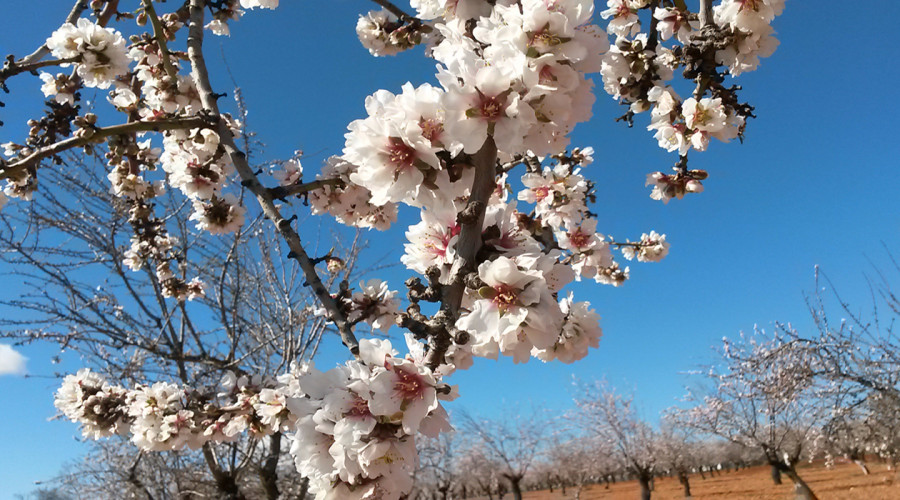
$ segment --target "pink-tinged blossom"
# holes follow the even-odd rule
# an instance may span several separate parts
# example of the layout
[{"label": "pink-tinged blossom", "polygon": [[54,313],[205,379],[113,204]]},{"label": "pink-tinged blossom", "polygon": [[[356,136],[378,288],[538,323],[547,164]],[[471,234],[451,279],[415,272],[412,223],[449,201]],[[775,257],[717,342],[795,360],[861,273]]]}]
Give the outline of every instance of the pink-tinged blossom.
[{"label": "pink-tinged blossom", "polygon": [[225,234],[237,231],[244,224],[244,214],[246,210],[232,193],[227,193],[221,197],[215,196],[208,200],[193,200],[194,210],[189,219],[196,221],[197,228],[215,234]]},{"label": "pink-tinged blossom", "polygon": [[657,28],[661,40],[667,40],[674,37],[680,42],[686,44],[690,42],[692,27],[688,17],[687,12],[671,7],[657,7],[652,16],[658,20]]},{"label": "pink-tinged blossom", "polygon": [[454,204],[447,206],[436,206],[434,210],[422,210],[422,221],[410,227],[406,233],[408,243],[404,245],[405,252],[400,261],[409,268],[421,274],[425,274],[426,269],[434,265],[443,268],[451,264],[455,255],[454,246],[459,234],[460,227],[456,220],[457,212]]},{"label": "pink-tinged blossom", "polygon": [[422,132],[429,133],[429,137],[436,137],[436,131],[428,127],[406,126],[402,116],[394,114],[393,102],[396,96],[383,91],[368,98],[365,104],[370,117],[352,122],[348,127],[350,132],[345,135],[344,159],[357,166],[356,171],[349,175],[351,181],[371,191],[371,203],[381,205],[391,202],[414,202],[430,170],[440,168],[436,154],[438,150]]},{"label": "pink-tinged blossom", "polygon": [[397,218],[397,206],[393,203],[387,203],[383,205],[375,205],[371,203],[371,192],[364,187],[352,182],[349,177],[357,171],[357,166],[338,156],[331,156],[322,168],[321,173],[317,175],[317,180],[340,180],[339,184],[326,185],[321,188],[311,191],[308,197],[313,214],[329,213],[340,223],[363,228],[373,228],[379,230],[386,230]]},{"label": "pink-tinged blossom", "polygon": [[603,19],[608,19],[612,18],[607,27],[608,32],[619,37],[630,37],[640,32],[640,21],[637,15],[637,10],[649,2],[642,0],[607,0],[608,9],[600,13]]},{"label": "pink-tinged blossom", "polygon": [[499,257],[492,261],[483,263],[478,267],[479,278],[486,284],[478,292],[479,298],[474,298],[469,312],[457,320],[457,328],[468,331],[472,338],[472,351],[475,355],[494,358],[500,353],[513,356],[515,361],[522,362],[527,360],[533,347],[541,349],[549,347],[555,341],[561,321],[561,314],[540,271],[527,269],[520,269],[515,260],[505,257]]},{"label": "pink-tinged blossom", "polygon": [[373,279],[359,284],[360,291],[354,293],[351,299],[352,305],[348,318],[351,322],[366,321],[375,329],[385,332],[393,325],[399,312],[399,302],[395,297],[396,291],[389,290],[386,282],[378,279]]},{"label": "pink-tinged blossom", "polygon": [[272,176],[278,181],[280,186],[289,186],[300,182],[303,172],[302,166],[299,160],[295,159],[291,159],[280,164],[277,168],[273,169]]}]

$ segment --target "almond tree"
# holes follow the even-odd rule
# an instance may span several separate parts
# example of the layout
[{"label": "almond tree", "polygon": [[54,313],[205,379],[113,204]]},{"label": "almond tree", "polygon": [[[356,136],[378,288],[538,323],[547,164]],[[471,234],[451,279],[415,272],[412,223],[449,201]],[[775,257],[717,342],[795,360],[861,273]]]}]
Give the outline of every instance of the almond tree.
[{"label": "almond tree", "polygon": [[476,441],[462,450],[458,464],[460,472],[461,482],[459,495],[463,498],[468,498],[474,496],[485,496],[490,500],[494,500],[495,494],[501,496],[499,485],[499,465],[491,460],[486,449],[482,444]]},{"label": "almond tree", "polygon": [[[743,137],[753,107],[741,100],[732,79],[755,68],[777,45],[771,23],[782,10],[784,1],[699,0],[695,13],[681,0],[608,0],[605,30],[593,24],[595,9],[591,0],[410,0],[414,14],[386,0],[374,1],[383,8],[360,17],[356,29],[361,42],[375,56],[391,55],[425,42],[437,64],[436,84],[404,85],[398,94],[379,89],[365,103],[366,116],[349,124],[343,153],[328,160],[313,180],[304,182],[300,163],[287,162],[270,177],[253,168],[239,140],[244,124],[227,111],[207,68],[204,36],[225,34],[246,10],[278,8],[278,0],[187,0],[173,5],[147,0],[78,0],[64,23],[29,56],[9,58],[0,75],[4,90],[22,74],[59,67],[65,71],[40,76],[49,112],[32,123],[28,138],[6,144],[0,174],[7,182],[4,198],[31,199],[41,178],[65,150],[103,150],[112,191],[127,204],[134,235],[124,261],[131,269],[150,269],[165,286],[160,294],[175,307],[201,295],[201,281],[172,271],[179,254],[157,201],[165,184],[188,199],[198,228],[220,236],[238,231],[250,217],[245,201],[258,209],[280,236],[320,306],[317,311],[336,329],[353,359],[327,373],[301,364],[277,379],[264,378],[214,398],[195,396],[195,387],[163,381],[126,387],[87,371],[68,377],[56,398],[59,408],[93,437],[128,432],[139,447],[154,451],[203,446],[232,438],[221,430],[247,429],[254,437],[292,433],[295,464],[317,496],[400,498],[411,489],[418,434],[433,436],[450,429],[441,401],[457,394],[443,379],[470,364],[472,356],[571,362],[582,359],[599,341],[598,314],[563,290],[571,281],[592,279],[601,284],[622,285],[631,271],[615,260],[614,249],[627,260],[658,261],[670,251],[666,236],[649,230],[633,241],[618,241],[598,231],[593,185],[581,171],[593,161],[593,148],[569,146],[569,133],[589,118],[594,96],[589,75],[599,72],[605,92],[628,108],[619,120],[631,125],[646,112],[657,145],[678,156],[672,173],[650,172],[651,198],[665,202],[702,191],[707,171],[689,167],[688,157],[706,150],[713,139],[724,142]],[[401,313],[396,295],[384,281],[329,287],[319,266],[328,255],[312,256],[290,213],[304,209],[290,204],[301,194],[316,214],[327,214],[348,225],[384,229],[395,221],[399,205],[411,207],[422,219],[408,230],[403,263],[416,274],[407,281],[407,308]],[[81,113],[81,88],[110,89],[110,114],[120,113],[121,123],[106,125],[105,114]],[[362,322],[384,331],[395,322],[408,333],[405,356],[388,341],[357,337]]]},{"label": "almond tree", "polygon": [[810,379],[797,375],[808,368],[803,357],[780,357],[778,363],[768,363],[765,370],[753,363],[744,360],[765,358],[779,344],[760,330],[753,336],[742,335],[736,342],[725,339],[721,362],[705,372],[709,384],[689,392],[688,399],[695,407],[685,410],[677,410],[675,416],[681,424],[700,433],[718,436],[737,444],[761,451],[771,468],[774,482],[779,485],[781,474],[787,475],[793,483],[798,496],[810,500],[818,498],[796,471],[796,465],[804,456],[812,454],[811,447],[816,440],[821,426],[831,412],[815,394]]},{"label": "almond tree", "polygon": [[649,500],[651,496],[653,479],[658,470],[659,454],[657,447],[657,434],[645,421],[641,419],[633,405],[633,397],[619,394],[605,382],[600,381],[590,384],[584,384],[580,389],[581,396],[575,400],[576,409],[572,418],[587,436],[606,444],[618,461],[622,469],[637,479],[641,488],[640,495],[642,500]]},{"label": "almond tree", "polygon": [[567,440],[558,440],[546,452],[546,464],[558,480],[562,494],[566,495],[566,485],[574,488],[574,499],[580,499],[586,485],[593,483],[613,470],[617,466],[611,458],[614,454],[608,443],[595,439],[569,436]]},{"label": "almond tree", "polygon": [[683,488],[684,498],[691,498],[691,487],[689,477],[691,469],[700,465],[698,444],[690,430],[678,424],[677,420],[665,415],[656,442],[657,456],[660,467],[664,468],[677,477]]},{"label": "almond tree", "polygon": [[[876,269],[868,282],[873,299],[870,311],[861,311],[844,300],[833,284],[823,272],[816,270],[816,292],[806,299],[814,327],[810,332],[800,331],[788,323],[777,323],[766,350],[732,353],[736,360],[757,371],[779,370],[790,366],[791,375],[803,384],[814,386],[822,404],[833,408],[833,414],[823,428],[826,438],[837,452],[848,457],[866,471],[862,458],[866,450],[890,459],[896,455],[897,430],[896,417],[900,412],[900,343],[892,326],[900,308],[900,301],[890,285],[900,267],[891,258],[895,268],[887,271]],[[833,304],[835,304],[841,319],[836,319]]]},{"label": "almond tree", "polygon": [[460,449],[462,445],[460,437],[457,432],[447,432],[433,439],[425,439],[420,442],[419,454],[419,468],[415,473],[416,487],[422,494],[422,498],[431,498],[435,500],[448,500],[455,489],[458,493],[463,479],[460,467]]},{"label": "almond tree", "polygon": [[484,419],[474,417],[466,413],[462,414],[462,427],[466,433],[474,437],[488,459],[498,467],[497,472],[509,485],[515,499],[522,500],[522,481],[544,451],[543,443],[551,431],[551,422],[537,411],[523,413],[516,411],[511,418]]}]

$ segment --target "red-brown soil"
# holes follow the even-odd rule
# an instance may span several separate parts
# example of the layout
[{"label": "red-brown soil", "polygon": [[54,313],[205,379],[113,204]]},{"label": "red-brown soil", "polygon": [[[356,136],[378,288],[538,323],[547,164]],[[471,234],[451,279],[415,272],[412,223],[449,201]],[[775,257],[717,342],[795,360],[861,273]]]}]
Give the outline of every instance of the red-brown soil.
[{"label": "red-brown soil", "polygon": [[[816,494],[820,500],[900,500],[900,478],[896,470],[890,472],[883,464],[873,463],[869,465],[872,474],[866,476],[855,464],[839,463],[832,469],[827,469],[819,463],[798,467],[798,472]],[[784,476],[782,485],[774,485],[768,467],[754,467],[735,472],[725,472],[703,479],[698,475],[690,475],[692,500],[794,500],[793,487],[789,479]],[[585,500],[636,500],[640,499],[638,483],[632,481],[613,484],[607,489],[602,485],[590,485],[583,490],[580,499]],[[680,500],[684,498],[682,487],[676,478],[656,478],[655,490],[652,495],[653,500]],[[554,491],[526,492],[523,500],[558,500],[574,498],[574,490],[568,487],[564,496],[559,489]],[[508,494],[503,500],[513,497]]]}]

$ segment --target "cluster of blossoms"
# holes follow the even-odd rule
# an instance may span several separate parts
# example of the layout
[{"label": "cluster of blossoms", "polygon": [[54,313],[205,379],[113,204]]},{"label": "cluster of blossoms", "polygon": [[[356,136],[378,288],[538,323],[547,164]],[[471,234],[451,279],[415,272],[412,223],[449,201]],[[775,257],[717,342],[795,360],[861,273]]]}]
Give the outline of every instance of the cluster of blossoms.
[{"label": "cluster of blossoms", "polygon": [[[590,148],[564,155],[569,133],[576,123],[588,120],[594,98],[587,74],[599,71],[609,42],[596,26],[589,24],[593,12],[592,1],[520,2],[413,2],[420,19],[433,21],[428,53],[439,62],[437,78],[441,86],[405,84],[400,95],[381,90],[366,100],[367,118],[350,123],[344,153],[344,185],[310,193],[314,207],[327,195],[331,205],[351,208],[405,204],[421,209],[422,221],[409,229],[403,264],[422,275],[435,268],[444,283],[456,279],[449,273],[455,261],[460,227],[458,215],[469,197],[474,175],[473,158],[490,138],[501,158],[513,162],[524,153],[539,164],[522,175],[518,200],[536,206],[531,216],[506,199],[506,177],[495,179],[497,189],[490,198],[483,224],[483,260],[477,272],[480,285],[466,288],[456,329],[468,333],[467,341],[452,345],[458,357],[510,355],[518,362],[534,356],[544,360],[559,358],[570,362],[585,356],[588,345],[595,345],[601,330],[581,325],[597,318],[585,303],[559,302],[554,296],[573,279],[591,278],[603,283],[620,284],[628,275],[617,267],[604,236],[596,232],[596,220],[586,215],[590,186],[579,170],[592,161]],[[375,54],[382,55],[403,49],[388,35],[401,24],[387,12],[365,15],[359,22],[360,41]],[[540,169],[541,157],[551,155],[561,158],[555,166]],[[366,219],[352,215],[340,217],[347,222]],[[364,188],[365,192],[351,192],[352,186]]]},{"label": "cluster of blossoms", "polygon": [[[126,42],[119,32],[98,25],[85,18],[79,18],[76,24],[66,23],[53,33],[46,43],[53,56],[59,59],[71,59],[73,63],[65,63],[64,65],[74,64],[76,73],[86,87],[109,88],[115,78],[128,72],[128,59],[126,51]],[[46,77],[42,77],[46,83]]]},{"label": "cluster of blossoms", "polygon": [[[605,90],[614,98],[629,106],[628,121],[635,114],[650,110],[650,129],[660,147],[670,152],[676,152],[684,159],[690,150],[706,151],[712,138],[725,142],[742,136],[747,118],[752,116],[752,107],[738,102],[734,88],[726,88],[721,84],[726,74],[734,77],[757,68],[760,57],[769,57],[777,46],[770,23],[784,8],[784,0],[725,0],[714,8],[714,24],[703,27],[690,12],[682,10],[677,2],[673,5],[656,7],[651,17],[656,30],[650,34],[642,33],[639,11],[653,6],[646,0],[608,0],[609,9],[602,13],[604,18],[611,18],[607,31],[617,38],[609,52],[604,55],[601,72]],[[684,68],[684,76],[698,82],[693,96],[683,99],[668,82],[674,78],[674,69]],[[701,179],[688,179],[688,183],[675,190],[674,197],[680,198],[685,192],[702,192]],[[661,195],[657,182],[651,197],[667,202],[673,195]],[[716,67],[708,67],[708,53],[718,66],[726,67],[721,73]],[[667,48],[664,42],[678,42]],[[675,169],[686,173],[682,165]],[[709,90],[711,97],[702,97]]]},{"label": "cluster of blossoms", "polygon": [[234,441],[245,430],[256,436],[264,436],[277,431],[291,428],[296,416],[287,408],[296,395],[296,378],[306,370],[296,370],[272,380],[262,378],[228,375],[221,381],[224,391],[218,394],[206,394],[166,382],[158,382],[129,389],[110,384],[97,374],[84,368],[76,374],[67,376],[55,397],[55,406],[69,419],[82,425],[83,434],[94,439],[114,434],[129,435],[136,446],[145,450],[160,451],[186,448],[197,449],[207,442]]},{"label": "cluster of blossoms", "polygon": [[652,230],[649,234],[643,233],[640,242],[624,246],[622,252],[626,259],[631,260],[635,258],[641,262],[657,262],[662,260],[668,253],[670,245],[666,240],[666,236],[659,234]]},{"label": "cluster of blossoms", "polygon": [[714,8],[715,20],[718,26],[730,30],[729,43],[715,54],[718,63],[728,67],[729,73],[734,76],[757,69],[760,58],[772,56],[779,43],[774,36],[774,29],[770,26],[774,18],[782,13],[786,0],[724,0]]},{"label": "cluster of blossoms", "polygon": [[402,358],[387,340],[361,340],[359,358],[323,373],[312,366],[297,367],[275,379],[228,374],[221,383],[223,390],[215,396],[163,381],[128,389],[108,383],[99,375],[86,369],[66,377],[55,398],[55,405],[68,419],[81,424],[84,436],[96,439],[116,434],[129,435],[136,446],[149,451],[196,449],[205,443],[235,441],[244,431],[257,438],[279,431],[294,432],[292,451],[298,470],[311,481],[310,487],[321,498],[372,498],[397,499],[412,487],[412,474],[417,466],[416,438],[419,433],[432,437],[450,429],[447,415],[439,400],[453,398],[455,391],[439,382],[441,377],[424,366],[424,347],[407,335],[410,354]]},{"label": "cluster of blossoms", "polygon": [[394,324],[399,313],[400,302],[395,297],[396,291],[389,290],[388,285],[384,280],[372,279],[359,284],[359,291],[353,293],[349,300],[350,304],[348,316],[348,320],[352,322],[365,321],[370,324],[372,328],[386,332]]},{"label": "cluster of blossoms", "polygon": [[392,203],[377,205],[371,203],[372,194],[367,188],[351,182],[349,177],[356,172],[357,167],[340,157],[334,156],[328,159],[322,169],[321,173],[317,175],[317,180],[335,181],[311,192],[308,197],[312,213],[317,214],[328,214],[334,217],[338,222],[362,228],[373,228],[379,230],[386,230],[397,218],[397,205]]},{"label": "cluster of blossoms", "polygon": [[371,11],[366,16],[360,16],[356,28],[357,35],[363,46],[367,48],[373,56],[390,56],[413,47],[423,42],[427,38],[428,30],[420,23],[405,24],[399,21],[397,16],[385,10]]},{"label": "cluster of blossoms", "polygon": [[448,417],[439,400],[453,397],[454,392],[447,386],[437,387],[440,377],[424,365],[424,347],[407,334],[410,355],[401,358],[388,341],[361,340],[359,359],[325,372],[312,373],[300,379],[300,386],[307,396],[304,400],[304,415],[296,424],[297,430],[291,450],[299,472],[310,479],[310,488],[320,498],[363,499],[368,498],[399,499],[412,488],[412,476],[417,464],[416,437],[419,433],[432,437],[450,429]]},{"label": "cluster of blossoms", "polygon": [[[5,157],[15,160],[28,157],[37,149],[55,142],[59,135],[68,135],[77,112],[75,105],[78,90],[83,86],[104,89],[108,88],[120,77],[128,72],[128,58],[125,40],[119,32],[100,26],[86,18],[79,18],[75,24],[65,23],[47,39],[45,45],[50,54],[56,58],[55,64],[61,67],[74,67],[71,74],[58,73],[54,76],[48,73],[39,73],[42,83],[41,90],[45,96],[54,98],[47,103],[51,113],[41,120],[29,120],[30,132],[25,145],[10,143],[4,144]],[[7,182],[0,200],[0,208],[8,197],[30,201],[37,184],[35,173],[30,170],[6,178]]]}]

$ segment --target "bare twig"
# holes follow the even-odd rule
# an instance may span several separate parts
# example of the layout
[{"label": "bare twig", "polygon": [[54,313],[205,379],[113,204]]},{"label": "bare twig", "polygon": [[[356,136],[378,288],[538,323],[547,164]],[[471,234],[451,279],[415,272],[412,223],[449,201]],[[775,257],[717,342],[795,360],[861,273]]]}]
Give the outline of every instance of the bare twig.
[{"label": "bare twig", "polygon": [[309,285],[339,330],[344,345],[356,356],[359,351],[358,342],[345,315],[323,284],[312,260],[307,254],[297,233],[291,226],[289,221],[283,217],[274,202],[271,192],[261,184],[256,174],[247,162],[246,155],[236,147],[231,131],[219,113],[216,96],[212,89],[202,52],[203,32],[204,0],[190,0],[190,26],[188,40],[188,54],[192,67],[192,77],[199,91],[202,104],[216,121],[216,130],[220,138],[220,143],[232,161],[245,186],[254,194],[264,213],[274,224],[291,250],[290,256],[300,264]]}]

